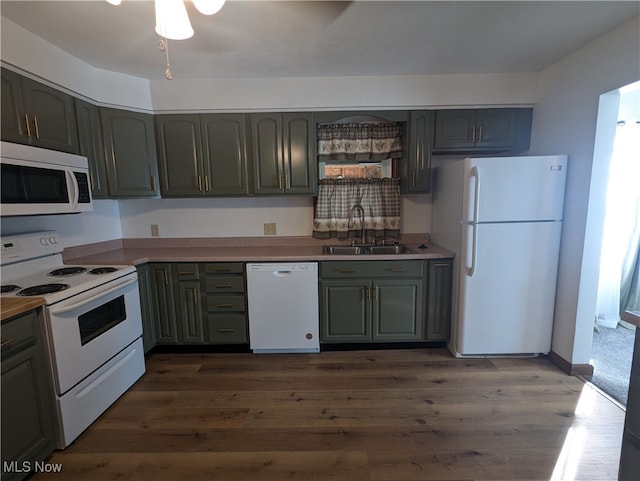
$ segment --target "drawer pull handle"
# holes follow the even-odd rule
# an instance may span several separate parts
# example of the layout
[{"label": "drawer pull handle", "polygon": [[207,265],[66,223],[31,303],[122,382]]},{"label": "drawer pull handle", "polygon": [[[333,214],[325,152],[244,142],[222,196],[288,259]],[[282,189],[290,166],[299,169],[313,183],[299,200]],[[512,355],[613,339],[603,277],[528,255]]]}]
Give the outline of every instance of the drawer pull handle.
[{"label": "drawer pull handle", "polygon": [[229,267],[216,267],[215,269],[214,267],[214,272],[230,272],[231,270],[231,268]]},{"label": "drawer pull handle", "polygon": [[219,289],[227,288],[231,288],[233,287],[231,283],[226,283],[228,284],[217,284],[216,283],[215,288],[221,288]]},{"label": "drawer pull handle", "polygon": [[15,339],[13,338],[10,339],[2,340],[0,344],[0,348],[3,348],[12,344],[15,342]]},{"label": "drawer pull handle", "polygon": [[354,269],[338,269],[337,272],[342,273],[354,273],[357,271]]},{"label": "drawer pull handle", "polygon": [[221,304],[216,304],[216,307],[221,308],[229,308],[233,307],[233,304],[229,303],[219,303]]},{"label": "drawer pull handle", "polygon": [[186,271],[180,271],[178,274],[182,276],[183,275],[187,275],[194,276],[195,274],[194,272]]},{"label": "drawer pull handle", "polygon": [[235,329],[231,328],[220,328],[219,327],[218,332],[223,333],[234,333],[235,331]]},{"label": "drawer pull handle", "polygon": [[407,270],[406,268],[390,268],[389,270],[392,272],[403,272]]}]

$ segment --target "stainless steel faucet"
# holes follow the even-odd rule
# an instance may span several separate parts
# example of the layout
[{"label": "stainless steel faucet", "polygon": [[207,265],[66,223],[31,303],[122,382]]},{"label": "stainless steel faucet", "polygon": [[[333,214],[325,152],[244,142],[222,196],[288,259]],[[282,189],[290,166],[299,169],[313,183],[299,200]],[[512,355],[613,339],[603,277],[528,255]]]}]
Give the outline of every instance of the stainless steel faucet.
[{"label": "stainless steel faucet", "polygon": [[[352,228],[354,219],[354,212],[357,211],[359,212],[361,220],[361,244],[366,244],[366,235],[365,216],[365,212],[363,207],[359,204],[355,204],[350,210],[348,224],[348,228]],[[352,241],[352,245],[355,245],[355,241],[356,240]]]}]

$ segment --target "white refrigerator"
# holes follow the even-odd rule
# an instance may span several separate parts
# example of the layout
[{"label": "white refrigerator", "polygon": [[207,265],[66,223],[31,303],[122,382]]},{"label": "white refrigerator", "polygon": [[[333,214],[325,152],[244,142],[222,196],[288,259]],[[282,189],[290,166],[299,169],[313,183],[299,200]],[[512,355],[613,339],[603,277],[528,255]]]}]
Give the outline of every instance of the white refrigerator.
[{"label": "white refrigerator", "polygon": [[432,241],[455,252],[452,321],[449,349],[456,357],[517,356],[532,356],[549,353],[551,345],[567,164],[567,156],[538,156],[471,158],[444,161],[435,170],[432,221]]}]

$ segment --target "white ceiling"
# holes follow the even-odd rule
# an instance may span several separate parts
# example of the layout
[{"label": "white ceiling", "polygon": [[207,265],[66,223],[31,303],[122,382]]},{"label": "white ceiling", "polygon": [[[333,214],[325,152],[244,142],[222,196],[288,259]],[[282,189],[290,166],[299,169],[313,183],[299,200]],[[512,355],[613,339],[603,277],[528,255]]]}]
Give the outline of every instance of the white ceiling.
[{"label": "white ceiling", "polygon": [[[640,1],[469,1],[351,1],[253,1],[229,0],[219,13],[210,17],[200,14],[187,0],[189,15],[196,34],[190,39],[170,42],[170,59],[174,78],[239,78],[412,75],[433,74],[537,72],[541,70],[595,38],[640,14]],[[78,58],[96,67],[151,79],[163,78],[165,54],[158,51],[153,3],[149,1],[125,0],[118,7],[101,0],[75,1],[4,1],[0,1],[0,13],[5,17]]]}]

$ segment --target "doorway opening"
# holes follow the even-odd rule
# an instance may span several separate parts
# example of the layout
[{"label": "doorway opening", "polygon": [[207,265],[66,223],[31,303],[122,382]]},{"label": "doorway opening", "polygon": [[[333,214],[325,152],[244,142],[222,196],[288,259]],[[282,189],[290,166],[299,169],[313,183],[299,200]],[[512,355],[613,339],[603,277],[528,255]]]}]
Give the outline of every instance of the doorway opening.
[{"label": "doorway opening", "polygon": [[598,285],[598,291],[591,360],[594,370],[591,382],[622,404],[626,406],[629,380],[635,334],[635,327],[620,320],[620,314],[626,310],[640,311],[640,190],[639,186],[640,172],[640,81],[620,90],[616,126],[607,131],[613,135],[606,195],[605,214]]}]

